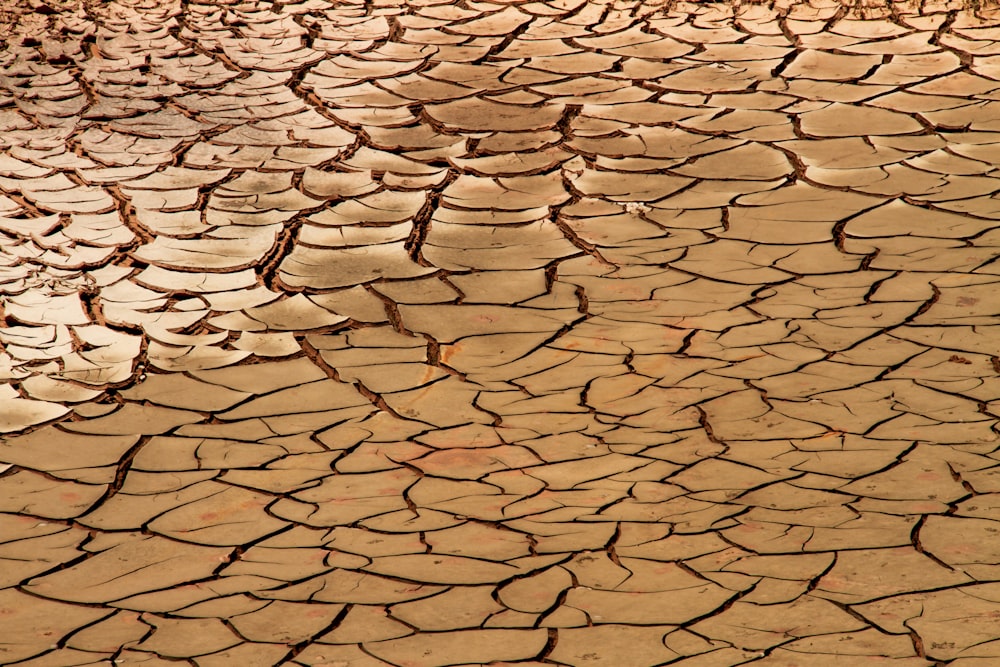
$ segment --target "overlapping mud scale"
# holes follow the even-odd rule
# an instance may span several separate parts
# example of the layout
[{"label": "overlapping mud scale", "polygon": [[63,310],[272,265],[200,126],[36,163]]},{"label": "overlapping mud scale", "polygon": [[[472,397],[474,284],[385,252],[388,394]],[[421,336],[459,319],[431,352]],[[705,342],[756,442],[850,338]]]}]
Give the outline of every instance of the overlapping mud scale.
[{"label": "overlapping mud scale", "polygon": [[4,0],[0,5],[0,511],[0,664],[43,667],[120,664],[394,666],[500,665],[989,667],[1000,662],[1000,439],[1000,199],[1000,31],[987,11],[934,2],[848,8],[834,2],[731,6],[630,0],[285,2]]}]

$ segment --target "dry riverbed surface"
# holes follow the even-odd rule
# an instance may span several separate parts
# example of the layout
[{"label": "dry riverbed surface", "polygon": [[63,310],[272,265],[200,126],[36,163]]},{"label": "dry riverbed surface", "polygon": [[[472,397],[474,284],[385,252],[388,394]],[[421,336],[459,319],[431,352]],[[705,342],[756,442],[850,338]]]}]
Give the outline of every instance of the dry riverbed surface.
[{"label": "dry riverbed surface", "polygon": [[774,6],[582,0],[57,1],[3,0],[0,88],[0,664],[39,667],[98,665],[421,667],[473,665],[856,667],[994,667],[1000,663],[1000,48],[1000,23],[944,2],[849,9],[823,0]]}]

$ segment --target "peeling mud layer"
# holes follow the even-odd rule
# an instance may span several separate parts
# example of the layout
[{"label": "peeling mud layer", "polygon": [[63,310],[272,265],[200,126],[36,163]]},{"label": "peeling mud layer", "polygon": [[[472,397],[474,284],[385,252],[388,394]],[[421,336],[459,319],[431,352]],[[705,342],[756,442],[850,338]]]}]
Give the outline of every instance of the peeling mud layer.
[{"label": "peeling mud layer", "polygon": [[120,665],[418,667],[469,665],[868,667],[995,667],[1000,661],[1000,170],[1000,32],[988,14],[932,2],[846,8],[835,2],[732,6],[616,0],[189,2],[2,0],[0,79],[0,665],[43,666]]}]

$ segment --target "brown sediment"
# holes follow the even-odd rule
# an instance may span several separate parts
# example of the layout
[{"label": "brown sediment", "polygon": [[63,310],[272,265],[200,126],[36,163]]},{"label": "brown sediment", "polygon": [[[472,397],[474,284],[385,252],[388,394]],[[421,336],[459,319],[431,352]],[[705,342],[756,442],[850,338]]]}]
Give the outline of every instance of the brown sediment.
[{"label": "brown sediment", "polygon": [[0,11],[0,245],[0,665],[114,664],[433,666],[458,665],[871,665],[985,667],[1000,660],[998,428],[1000,192],[1000,13],[989,3],[936,2],[687,3],[631,0],[292,2],[6,0]]}]

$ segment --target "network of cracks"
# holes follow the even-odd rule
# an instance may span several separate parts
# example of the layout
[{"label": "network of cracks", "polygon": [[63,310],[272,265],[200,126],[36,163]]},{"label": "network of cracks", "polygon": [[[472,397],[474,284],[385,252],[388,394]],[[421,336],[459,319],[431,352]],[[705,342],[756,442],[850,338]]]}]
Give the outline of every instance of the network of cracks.
[{"label": "network of cracks", "polygon": [[103,665],[438,667],[455,665],[981,667],[1000,665],[1000,169],[1000,30],[988,16],[940,2],[849,9],[833,1],[731,6],[630,0],[304,0],[296,2],[3,0],[0,88],[0,664],[24,667]]}]

